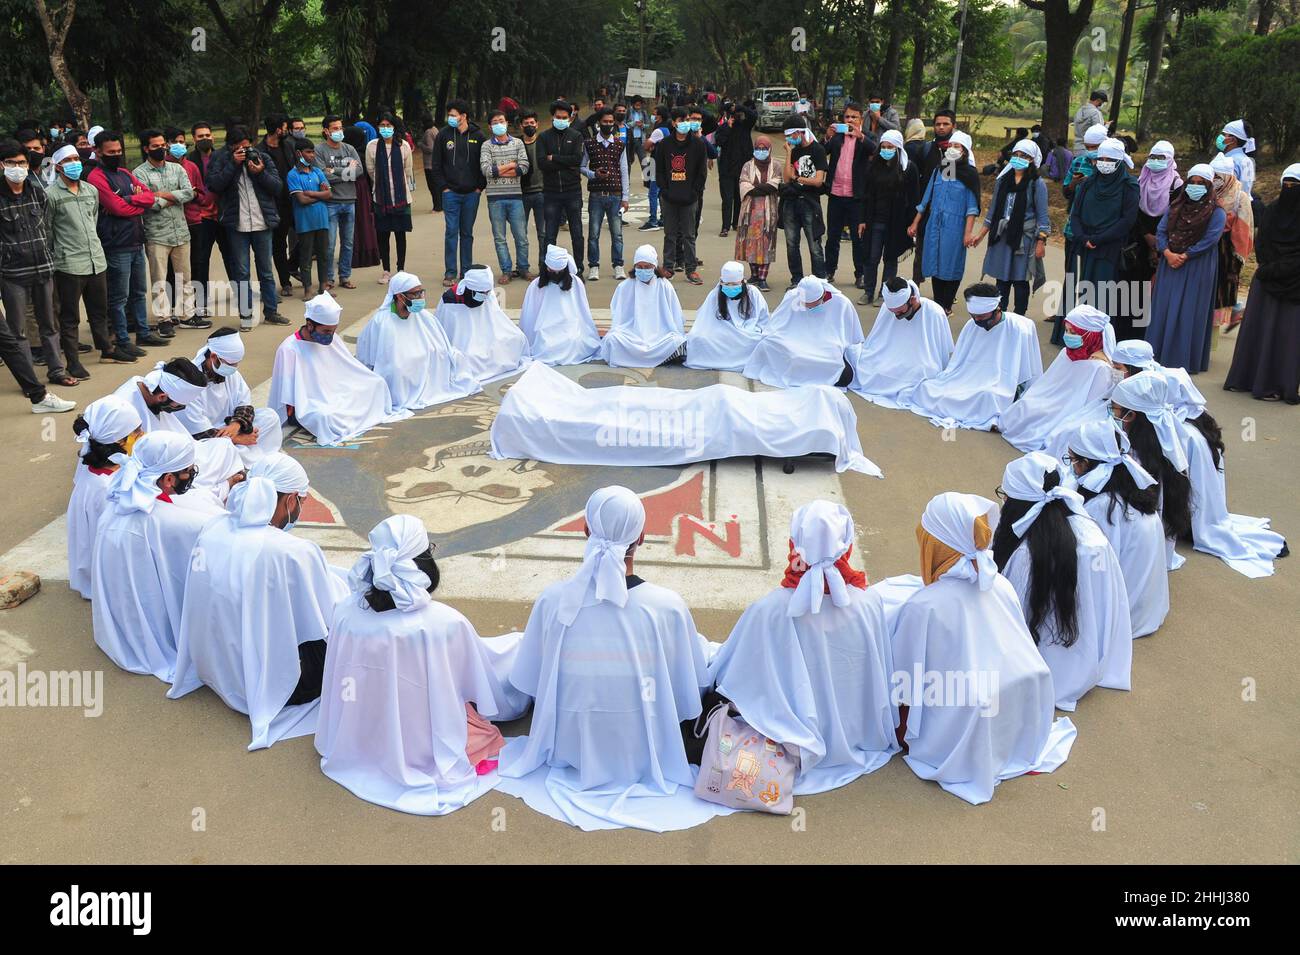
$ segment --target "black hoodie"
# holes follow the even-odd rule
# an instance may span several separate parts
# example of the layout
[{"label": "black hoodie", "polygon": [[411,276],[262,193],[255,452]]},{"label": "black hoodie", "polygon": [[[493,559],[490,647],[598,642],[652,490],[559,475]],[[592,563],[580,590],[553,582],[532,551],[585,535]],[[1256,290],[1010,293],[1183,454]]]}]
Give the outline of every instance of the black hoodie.
[{"label": "black hoodie", "polygon": [[468,194],[486,188],[486,181],[480,169],[480,150],[484,137],[479,127],[473,121],[469,121],[465,133],[456,128],[445,126],[438,132],[433,145],[431,170],[436,188],[440,191],[449,189],[460,194]]}]

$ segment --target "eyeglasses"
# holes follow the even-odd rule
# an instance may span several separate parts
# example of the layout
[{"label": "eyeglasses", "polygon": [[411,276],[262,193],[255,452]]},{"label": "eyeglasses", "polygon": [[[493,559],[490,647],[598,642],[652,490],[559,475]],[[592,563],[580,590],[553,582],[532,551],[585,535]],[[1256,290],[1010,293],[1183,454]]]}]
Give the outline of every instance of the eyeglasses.
[{"label": "eyeglasses", "polygon": [[1000,484],[994,490],[995,495],[1000,501],[1005,502],[1008,498],[1008,496]]}]

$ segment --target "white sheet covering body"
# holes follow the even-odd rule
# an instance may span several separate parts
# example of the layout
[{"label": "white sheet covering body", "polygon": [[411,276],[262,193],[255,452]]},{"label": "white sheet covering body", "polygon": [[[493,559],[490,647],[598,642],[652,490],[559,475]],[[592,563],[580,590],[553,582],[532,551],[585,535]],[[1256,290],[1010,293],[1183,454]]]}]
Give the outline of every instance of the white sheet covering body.
[{"label": "white sheet covering body", "polygon": [[319,700],[286,707],[301,675],[297,645],[326,638],[336,602],[349,593],[343,579],[331,571],[319,546],[270,525],[239,526],[237,514],[211,520],[195,543],[195,553],[185,583],[184,608],[178,638],[175,681],[167,696],[176,699],[206,684],[230,707],[249,716],[251,725],[250,750],[268,747],[278,740],[315,732]]},{"label": "white sheet covering body", "polygon": [[[226,418],[232,415],[237,407],[253,405],[251,390],[239,371],[235,370],[230,376],[225,377],[219,382],[208,381],[198,400],[190,403],[175,415],[187,426],[191,434],[198,434],[210,429],[219,429],[226,426]],[[206,347],[194,359],[196,365],[206,359]]]},{"label": "white sheet covering body", "polygon": [[997,782],[1030,772],[1050,772],[1065,761],[1077,731],[1066,718],[1053,722],[1055,697],[1051,674],[1028,633],[1014,587],[1000,574],[986,592],[970,581],[944,576],[919,590],[900,610],[892,644],[895,672],[908,675],[906,742],[910,749],[904,759],[919,777],[936,781],[943,789],[975,805],[990,800]]},{"label": "white sheet covering body", "polygon": [[843,376],[847,350],[864,341],[861,323],[853,304],[839,291],[827,286],[832,293],[830,299],[811,309],[805,307],[798,287],[787,292],[769,320],[765,334],[755,348],[743,371],[744,376],[778,388],[812,384],[832,386]]},{"label": "white sheet covering body", "polygon": [[[1129,614],[1128,597],[1121,566],[1109,542],[1092,518],[1071,514],[1068,519],[1075,536],[1078,573],[1076,594],[1077,640],[1067,648],[1058,643],[1058,630],[1055,618],[1051,617],[1040,626],[1038,649],[1051,671],[1057,709],[1073,713],[1079,699],[1095,686],[1128,691],[1131,687],[1132,631]],[[1023,540],[1008,560],[1003,573],[1015,589],[1027,622],[1029,601],[1031,560],[1028,546]]]},{"label": "white sheet covering body", "polygon": [[1144,515],[1108,493],[1103,493],[1087,500],[1084,506],[1108,540],[1118,559],[1128,600],[1132,637],[1137,638],[1151,634],[1161,626],[1169,612],[1170,604],[1166,544],[1163,526],[1159,511]]},{"label": "white sheet covering body", "polygon": [[418,608],[377,612],[364,603],[362,593],[354,593],[337,605],[329,631],[327,655],[315,742],[323,773],[361,798],[392,809],[420,815],[441,815],[462,807],[497,785],[496,772],[480,776],[466,756],[467,734],[465,703],[472,703],[483,718],[502,722],[519,717],[530,701],[507,682],[520,639],[517,633],[484,641],[461,613],[435,600]]},{"label": "white sheet covering body", "polygon": [[759,290],[752,285],[745,285],[745,293],[748,298],[750,312],[748,317],[742,317],[739,299],[727,300],[728,316],[725,320],[718,317],[718,299],[724,297],[717,286],[710,291],[695,314],[693,324],[686,338],[687,350],[685,365],[690,368],[721,371],[742,372],[747,364],[754,349],[764,333],[769,317],[767,304]]},{"label": "white sheet covering body", "polygon": [[302,339],[295,333],[282,342],[276,353],[268,402],[283,423],[288,419],[288,407],[293,406],[296,420],[324,446],[336,445],[359,436],[376,425],[410,417],[411,412],[394,408],[385,380],[359,362],[336,333],[328,346]]},{"label": "white sheet covering body", "polygon": [[509,389],[491,428],[491,453],[494,458],[530,459],[560,464],[662,466],[737,456],[795,457],[818,451],[835,455],[837,471],[854,470],[882,478],[881,470],[862,454],[853,409],[844,395],[827,386],[754,393],[721,383],[694,390],[624,386],[588,390],[543,364],[536,363]]},{"label": "white sheet covering body", "polygon": [[792,617],[788,610],[795,590],[781,586],[747,608],[710,665],[710,673],[720,692],[735,704],[745,720],[769,738],[798,749],[801,764],[794,794],[810,794],[837,788],[884,765],[899,747],[896,740],[897,710],[890,699],[890,679],[893,672],[889,630],[883,597],[872,589],[848,588],[849,604],[841,608],[824,599],[819,612]]},{"label": "white sheet covering body", "polygon": [[452,346],[441,324],[424,310],[402,318],[387,307],[382,307],[375,312],[358,337],[356,351],[357,360],[384,379],[395,408],[414,411],[481,392],[481,385],[471,372],[465,356]]},{"label": "white sheet covering body", "polygon": [[112,474],[95,474],[79,462],[66,513],[67,544],[69,587],[86,599],[92,599],[92,566],[98,526],[107,509],[106,498]]},{"label": "white sheet covering body", "polygon": [[936,426],[989,430],[1012,403],[1019,385],[1030,383],[1042,374],[1041,356],[1036,331],[1030,319],[1005,311],[1002,322],[987,331],[970,321],[961,329],[954,352],[943,372],[919,383],[904,399],[911,410],[930,419]]},{"label": "white sheet covering body", "polygon": [[611,299],[611,327],[601,341],[601,357],[612,367],[655,367],[673,355],[685,341],[683,312],[676,291],[667,279],[657,276],[646,283],[634,278],[619,283]]},{"label": "white sheet covering body", "polygon": [[942,373],[955,349],[952,334],[944,309],[931,300],[921,296],[918,311],[909,319],[898,319],[889,308],[882,304],[870,331],[862,344],[850,350],[849,359],[854,368],[854,377],[848,388],[867,400],[887,408],[905,408],[904,398],[918,383]]},{"label": "white sheet covering body", "polygon": [[542,288],[536,278],[527,287],[521,309],[519,327],[527,339],[533,360],[554,366],[586,363],[600,358],[601,340],[592,317],[584,283],[574,274],[570,290],[566,292],[555,282]]},{"label": "white sheet covering body", "polygon": [[605,600],[582,606],[571,625],[565,628],[556,617],[567,581],[547,587],[534,606],[509,680],[519,690],[535,699],[529,736],[509,740],[499,760],[500,790],[524,800],[531,808],[586,831],[626,827],[665,831],[691,827],[730,810],[696,798],[693,789],[697,769],[688,764],[678,724],[700,715],[702,690],[710,685],[705,652],[686,603],[677,594],[647,581],[628,589],[625,607]]},{"label": "white sheet covering body", "polygon": [[464,371],[481,383],[515,373],[529,362],[529,343],[524,334],[502,309],[495,294],[489,292],[480,306],[473,307],[457,302],[439,301],[434,318],[442,327],[450,344],[465,357]]},{"label": "white sheet covering body", "polygon": [[1091,358],[1075,361],[1063,349],[1043,374],[1008,408],[1001,415],[997,425],[1003,437],[1014,447],[1026,452],[1047,449],[1054,436],[1063,432],[1068,434],[1085,421],[1093,418],[1096,409],[1113,389],[1112,369],[1106,362]]}]

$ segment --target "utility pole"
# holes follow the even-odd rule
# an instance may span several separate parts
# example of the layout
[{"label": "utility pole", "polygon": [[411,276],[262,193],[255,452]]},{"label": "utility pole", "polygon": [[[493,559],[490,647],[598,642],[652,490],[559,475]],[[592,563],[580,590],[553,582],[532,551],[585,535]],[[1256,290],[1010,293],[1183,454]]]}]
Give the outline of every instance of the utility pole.
[{"label": "utility pole", "polygon": [[646,42],[646,4],[647,0],[636,0],[636,7],[638,11],[640,40],[639,69],[644,70],[646,67],[645,46]]},{"label": "utility pole", "polygon": [[959,32],[956,49],[952,84],[949,102],[949,109],[956,111],[957,96],[964,41],[964,33],[967,11],[967,0],[961,0],[959,26]]}]

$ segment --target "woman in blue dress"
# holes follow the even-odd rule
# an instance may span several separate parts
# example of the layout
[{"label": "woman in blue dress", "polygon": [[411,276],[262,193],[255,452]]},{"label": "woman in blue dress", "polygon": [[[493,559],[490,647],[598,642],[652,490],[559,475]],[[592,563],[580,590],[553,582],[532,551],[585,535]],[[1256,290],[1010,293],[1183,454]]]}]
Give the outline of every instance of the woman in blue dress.
[{"label": "woman in blue dress", "polygon": [[[991,235],[982,270],[984,275],[996,280],[1002,308],[1024,316],[1029,305],[1031,269],[1045,256],[1046,239],[1050,231],[1047,186],[1037,173],[1042,158],[1040,149],[1032,140],[1024,139],[1014,144],[1008,162],[999,174],[990,206],[984,218],[982,230],[974,237],[973,246]],[[1009,300],[1014,289],[1014,306]]]},{"label": "woman in blue dress", "polygon": [[931,279],[934,300],[950,314],[964,272],[966,251],[972,243],[971,234],[980,209],[980,184],[973,158],[971,138],[964,132],[958,131],[953,133],[943,157],[930,176],[916,215],[907,233],[914,238],[924,219],[925,223],[921,262],[922,275]]},{"label": "woman in blue dress", "polygon": [[1146,337],[1153,347],[1155,360],[1162,366],[1184,368],[1190,375],[1208,370],[1218,261],[1217,244],[1225,228],[1226,214],[1211,193],[1215,170],[1203,163],[1192,167],[1181,191],[1175,196],[1157,228],[1157,251],[1160,257],[1151,303],[1151,320]]}]

